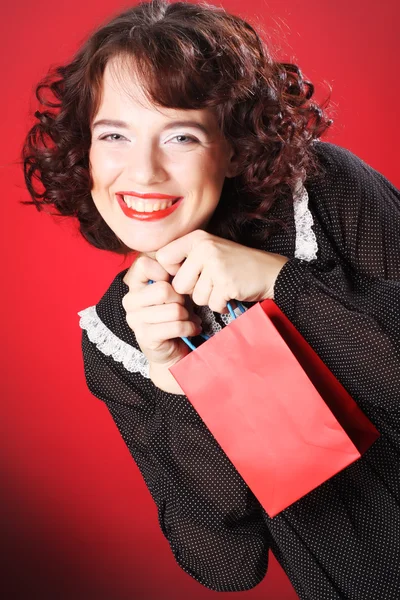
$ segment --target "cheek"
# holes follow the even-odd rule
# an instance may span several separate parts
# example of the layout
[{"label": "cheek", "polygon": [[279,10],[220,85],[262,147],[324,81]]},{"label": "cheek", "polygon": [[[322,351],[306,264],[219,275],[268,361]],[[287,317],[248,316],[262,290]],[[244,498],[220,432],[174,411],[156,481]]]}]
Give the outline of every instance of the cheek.
[{"label": "cheek", "polygon": [[203,175],[208,184],[214,188],[221,188],[225,178],[226,170],[226,156],[217,149],[207,157],[208,159],[203,167]]},{"label": "cheek", "polygon": [[194,153],[190,156],[186,156],[185,160],[170,162],[170,167],[173,171],[176,179],[179,179],[180,183],[186,188],[200,191],[203,189],[219,189],[221,186],[225,177],[225,171],[222,164],[222,158],[216,153],[211,153],[207,155],[200,156]]},{"label": "cheek", "polygon": [[98,189],[106,186],[110,184],[121,169],[122,161],[122,157],[117,155],[111,155],[95,148],[92,148],[89,154],[90,168],[93,184],[93,189],[97,188]]}]

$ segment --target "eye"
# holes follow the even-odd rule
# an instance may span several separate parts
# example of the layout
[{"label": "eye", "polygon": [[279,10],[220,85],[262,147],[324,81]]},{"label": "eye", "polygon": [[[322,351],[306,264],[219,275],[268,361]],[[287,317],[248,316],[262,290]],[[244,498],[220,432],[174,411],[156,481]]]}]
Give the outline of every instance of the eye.
[{"label": "eye", "polygon": [[125,140],[126,138],[120,134],[114,133],[112,134],[108,134],[104,136],[99,138],[100,140],[111,141],[121,141],[121,139],[123,139]]},{"label": "eye", "polygon": [[175,140],[179,140],[178,143],[178,145],[187,145],[191,143],[199,143],[199,141],[195,138],[191,136],[183,135],[178,135],[168,140],[170,141]]}]

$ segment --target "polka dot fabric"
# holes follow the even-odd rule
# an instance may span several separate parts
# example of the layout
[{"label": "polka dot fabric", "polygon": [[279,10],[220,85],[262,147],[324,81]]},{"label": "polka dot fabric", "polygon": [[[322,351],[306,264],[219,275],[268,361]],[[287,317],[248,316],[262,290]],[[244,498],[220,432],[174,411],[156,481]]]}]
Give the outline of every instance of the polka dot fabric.
[{"label": "polka dot fabric", "polygon": [[[86,379],[90,391],[106,404],[157,505],[160,526],[180,567],[205,587],[219,591],[238,591],[250,589],[259,583],[267,572],[269,548],[282,565],[301,600],[398,600],[400,596],[400,193],[389,181],[349,151],[324,141],[313,145],[324,170],[318,179],[306,183],[318,246],[318,257],[309,263],[293,257],[295,249],[294,219],[262,246],[245,240],[250,245],[290,257],[276,280],[275,301],[339,379],[382,435],[360,459],[277,515],[270,519],[229,461],[185,396],[166,393],[140,374],[128,372],[122,364],[101,353],[82,330],[82,346]],[[126,270],[118,274],[96,308],[101,321],[118,337],[138,349],[135,337],[126,322],[121,300],[129,290],[122,280]],[[218,314],[214,318],[224,326]]]}]

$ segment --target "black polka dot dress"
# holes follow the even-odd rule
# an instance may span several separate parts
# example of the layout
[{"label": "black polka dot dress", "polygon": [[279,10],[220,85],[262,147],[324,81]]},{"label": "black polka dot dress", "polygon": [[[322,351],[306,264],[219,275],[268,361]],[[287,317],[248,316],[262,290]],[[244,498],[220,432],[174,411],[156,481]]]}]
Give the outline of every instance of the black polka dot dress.
[{"label": "black polka dot dress", "polygon": [[[117,275],[97,305],[80,312],[85,376],[90,391],[106,404],[157,505],[159,524],[180,567],[204,586],[215,591],[239,591],[251,589],[261,581],[267,572],[269,548],[275,554],[301,600],[398,600],[400,596],[400,193],[387,179],[349,151],[320,140],[313,145],[324,170],[320,177],[304,184],[308,197],[307,211],[296,219],[295,208],[287,229],[278,231],[264,246],[254,246],[290,257],[275,283],[275,301],[353,397],[382,435],[357,461],[274,517],[269,518],[184,395],[171,394],[158,389],[148,377],[148,365],[126,320],[121,298],[129,291],[123,280],[126,270]],[[207,311],[210,328],[215,332],[226,325],[227,318]]]}]

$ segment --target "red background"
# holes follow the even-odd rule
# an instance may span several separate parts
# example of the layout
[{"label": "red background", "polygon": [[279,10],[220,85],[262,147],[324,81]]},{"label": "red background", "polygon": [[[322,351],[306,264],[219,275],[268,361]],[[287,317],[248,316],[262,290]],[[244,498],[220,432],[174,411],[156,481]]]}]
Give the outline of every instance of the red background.
[{"label": "red background", "polygon": [[[1,513],[3,572],[0,579],[6,599],[123,600],[130,598],[160,598],[168,600],[189,596],[194,600],[216,597],[217,593],[205,589],[183,572],[176,564],[157,522],[155,506],[106,407],[89,393],[84,380],[77,311],[97,302],[117,272],[128,266],[117,256],[91,248],[78,234],[75,223],[55,219],[17,202],[28,198],[17,161],[21,145],[36,106],[32,89],[49,65],[66,61],[93,26],[129,5],[109,0],[70,0],[66,3],[20,1],[4,3],[1,12],[0,52],[2,87],[2,113],[0,170],[3,212],[1,237],[3,262],[2,326],[2,402],[0,467],[2,484]],[[399,131],[398,26],[400,11],[397,0],[376,1],[356,0],[259,1],[225,0],[223,6],[271,32],[281,60],[296,62],[317,86],[317,99],[324,96],[323,80],[333,84],[332,106],[335,125],[325,139],[348,148],[400,186],[398,141]],[[286,576],[272,556],[268,575],[258,587],[242,594],[243,598],[289,600],[297,598]],[[225,598],[238,596],[225,592]]]}]

